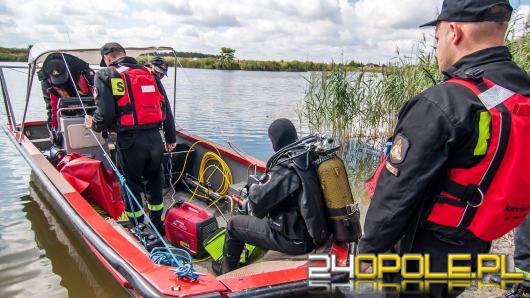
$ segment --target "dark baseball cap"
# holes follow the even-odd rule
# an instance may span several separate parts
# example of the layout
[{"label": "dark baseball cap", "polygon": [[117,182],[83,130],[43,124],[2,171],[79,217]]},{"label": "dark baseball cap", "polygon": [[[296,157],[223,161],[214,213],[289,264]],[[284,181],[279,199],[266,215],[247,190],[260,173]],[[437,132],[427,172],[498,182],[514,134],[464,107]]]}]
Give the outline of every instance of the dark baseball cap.
[{"label": "dark baseball cap", "polygon": [[66,83],[68,78],[67,71],[63,60],[55,59],[48,61],[45,70],[47,74],[48,74],[53,85],[60,85]]},{"label": "dark baseball cap", "polygon": [[115,42],[111,42],[104,44],[101,48],[101,54],[102,58],[100,64],[100,66],[105,67],[106,65],[104,61],[103,56],[109,54],[113,52],[121,52],[125,54],[126,53],[124,48],[119,44]]},{"label": "dark baseball cap", "polygon": [[168,66],[164,59],[158,56],[151,59],[150,64],[152,64],[155,70],[160,73],[165,74],[163,75],[167,76]]},{"label": "dark baseball cap", "polygon": [[[509,21],[509,19],[513,10],[508,0],[444,0],[443,3],[441,13],[439,14],[437,19],[422,25],[419,27],[432,26],[436,26],[439,21],[468,22],[481,22],[485,21],[502,22]],[[510,13],[507,17],[505,13],[489,13],[488,10],[493,7],[498,5],[504,5],[509,9]]]}]

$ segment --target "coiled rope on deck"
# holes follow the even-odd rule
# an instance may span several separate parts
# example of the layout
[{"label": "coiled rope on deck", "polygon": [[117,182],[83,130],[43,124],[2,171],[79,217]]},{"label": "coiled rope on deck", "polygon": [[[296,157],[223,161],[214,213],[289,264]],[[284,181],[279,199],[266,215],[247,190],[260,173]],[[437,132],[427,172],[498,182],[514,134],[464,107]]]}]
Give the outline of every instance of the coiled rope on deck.
[{"label": "coiled rope on deck", "polygon": [[[175,274],[180,278],[188,277],[192,280],[196,280],[200,276],[194,269],[192,263],[193,263],[191,255],[187,251],[180,249],[174,247],[169,249],[169,250],[163,247],[155,247],[151,252],[149,256],[151,260],[157,264],[169,266],[174,267]],[[172,254],[175,258],[171,258]]]}]

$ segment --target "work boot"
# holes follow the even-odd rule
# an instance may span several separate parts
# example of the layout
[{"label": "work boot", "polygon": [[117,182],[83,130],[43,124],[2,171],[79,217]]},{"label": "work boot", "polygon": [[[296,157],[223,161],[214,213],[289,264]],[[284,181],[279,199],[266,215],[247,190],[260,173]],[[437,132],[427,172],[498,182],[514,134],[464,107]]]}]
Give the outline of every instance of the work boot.
[{"label": "work boot", "polygon": [[227,273],[236,269],[239,267],[239,258],[234,257],[229,255],[225,255],[220,261],[213,261],[212,264],[212,269],[216,275],[221,275]]},{"label": "work boot", "polygon": [[165,226],[164,222],[160,222],[157,226],[157,229],[159,233],[163,236],[165,236]]},{"label": "work boot", "polygon": [[520,283],[517,283],[512,286],[512,288],[502,295],[501,298],[530,298],[530,287],[524,285]]}]

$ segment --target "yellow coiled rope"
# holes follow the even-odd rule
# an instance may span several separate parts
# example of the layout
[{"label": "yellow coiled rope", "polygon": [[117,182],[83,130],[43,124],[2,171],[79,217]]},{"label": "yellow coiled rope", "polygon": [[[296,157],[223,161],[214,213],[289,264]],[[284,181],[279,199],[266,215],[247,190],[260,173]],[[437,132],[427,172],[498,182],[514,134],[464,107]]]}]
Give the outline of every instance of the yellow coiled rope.
[{"label": "yellow coiled rope", "polygon": [[[222,156],[210,151],[205,153],[201,160],[198,176],[199,183],[203,185],[207,185],[205,183],[209,181],[213,174],[217,171],[221,173],[223,177],[222,182],[216,190],[216,192],[222,196],[227,194],[230,185],[233,184],[233,180],[230,169],[228,165],[221,157]],[[205,175],[209,169],[213,169],[209,174],[207,179],[205,179]],[[209,165],[209,163],[213,163]]]}]

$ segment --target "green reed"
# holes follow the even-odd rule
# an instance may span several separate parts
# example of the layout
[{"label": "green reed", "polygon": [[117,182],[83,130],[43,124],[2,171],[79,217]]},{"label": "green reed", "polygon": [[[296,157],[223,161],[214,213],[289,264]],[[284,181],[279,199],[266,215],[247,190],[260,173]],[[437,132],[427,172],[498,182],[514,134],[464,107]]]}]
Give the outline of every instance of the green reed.
[{"label": "green reed", "polygon": [[[327,132],[341,144],[340,154],[347,165],[354,193],[362,193],[362,183],[375,168],[378,154],[384,143],[392,134],[397,121],[397,114],[405,102],[442,79],[434,53],[434,47],[428,43],[424,35],[408,56],[397,51],[396,58],[392,59],[388,65],[381,68],[380,73],[369,72],[362,69],[353,72],[346,69],[340,64],[332,64],[331,70],[311,73],[305,78],[308,83],[302,103],[297,107],[300,125],[308,128],[310,132]],[[516,63],[530,74],[530,36],[527,31],[517,37],[507,35],[507,44]]]}]

